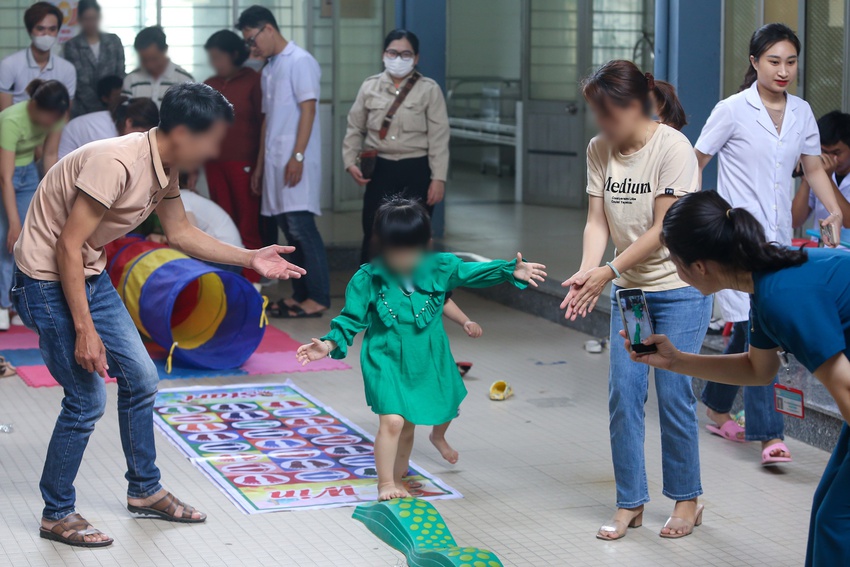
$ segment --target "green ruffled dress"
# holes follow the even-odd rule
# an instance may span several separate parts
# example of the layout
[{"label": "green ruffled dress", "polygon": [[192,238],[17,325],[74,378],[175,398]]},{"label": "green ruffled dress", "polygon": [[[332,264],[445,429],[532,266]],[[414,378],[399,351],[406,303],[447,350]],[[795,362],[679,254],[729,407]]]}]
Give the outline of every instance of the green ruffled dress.
[{"label": "green ruffled dress", "polygon": [[336,359],[344,358],[357,333],[365,331],[361,359],[367,404],[379,415],[396,414],[417,425],[437,425],[453,420],[467,392],[452,356],[441,316],[447,292],[460,286],[482,288],[508,282],[523,290],[528,284],[513,277],[516,261],[465,262],[453,254],[434,253],[426,255],[412,279],[413,291],[407,291],[401,279],[390,271],[378,260],[362,266],[349,282],[345,296],[345,305],[340,315],[331,321],[331,331],[321,339],[334,341],[339,346],[329,354]]}]

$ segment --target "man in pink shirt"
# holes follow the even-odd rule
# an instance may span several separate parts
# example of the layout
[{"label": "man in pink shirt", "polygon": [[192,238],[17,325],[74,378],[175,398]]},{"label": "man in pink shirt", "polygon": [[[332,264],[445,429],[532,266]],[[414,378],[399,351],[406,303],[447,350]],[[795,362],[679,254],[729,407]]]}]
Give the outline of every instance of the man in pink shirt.
[{"label": "man in pink shirt", "polygon": [[267,278],[300,278],[306,272],[280,257],[294,248],[279,246],[248,250],[225,244],[200,231],[187,220],[177,182],[179,170],[192,171],[216,156],[233,115],[232,105],[218,92],[204,84],[187,83],[171,87],[162,100],[159,126],[147,132],[94,142],[68,154],[49,171],[39,185],[14,252],[17,265],[12,293],[13,302],[24,323],[39,334],[40,351],[51,374],[64,389],[65,396],[48,449],[40,487],[45,503],[39,536],[78,547],[104,547],[113,541],[76,513],[74,483],[88,439],[105,408],[106,394],[103,378],[108,374],[117,379],[119,427],[127,465],[128,509],[138,515],[185,523],[202,523],[207,516],[179,500],[161,486],[153,433],[153,409],[159,377],[131,318],[106,273],[104,245],[132,230],[156,210],[171,246],[201,260],[252,268]]}]

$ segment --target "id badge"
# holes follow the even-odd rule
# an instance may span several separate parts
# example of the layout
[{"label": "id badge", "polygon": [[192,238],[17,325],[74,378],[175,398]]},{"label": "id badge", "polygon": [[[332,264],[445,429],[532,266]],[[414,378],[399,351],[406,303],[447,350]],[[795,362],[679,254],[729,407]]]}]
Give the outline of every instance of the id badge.
[{"label": "id badge", "polygon": [[[775,403],[775,409],[779,412],[796,418],[803,419],[805,415],[804,396],[801,390],[785,386],[778,383],[774,385]],[[783,367],[786,377],[790,375],[790,361],[787,351],[781,351],[777,353],[779,357],[781,366]]]},{"label": "id badge", "polygon": [[803,419],[805,415],[804,396],[801,390],[784,386],[780,384],[774,384],[775,402],[775,409],[779,412],[797,418]]}]

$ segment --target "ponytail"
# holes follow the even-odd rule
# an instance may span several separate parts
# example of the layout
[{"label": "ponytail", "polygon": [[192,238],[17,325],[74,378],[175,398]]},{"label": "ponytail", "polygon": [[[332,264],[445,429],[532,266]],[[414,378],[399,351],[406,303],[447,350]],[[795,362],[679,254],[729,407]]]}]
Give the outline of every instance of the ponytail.
[{"label": "ponytail", "polygon": [[748,63],[748,67],[745,73],[743,81],[739,87],[739,92],[746,90],[752,86],[752,84],[756,82],[757,78],[757,73],[752,63]]},{"label": "ponytail", "polygon": [[663,221],[662,240],[672,256],[687,266],[697,261],[711,260],[734,271],[747,272],[775,271],[803,264],[808,259],[805,250],[792,250],[767,241],[762,227],[752,214],[741,208],[733,208],[715,191],[702,191],[685,196],[672,205]]},{"label": "ponytail", "polygon": [[685,112],[676,93],[675,87],[671,84],[665,81],[657,80],[653,79],[651,88],[652,94],[655,100],[656,111],[659,119],[662,123],[675,129],[680,130],[687,124],[687,120]]}]

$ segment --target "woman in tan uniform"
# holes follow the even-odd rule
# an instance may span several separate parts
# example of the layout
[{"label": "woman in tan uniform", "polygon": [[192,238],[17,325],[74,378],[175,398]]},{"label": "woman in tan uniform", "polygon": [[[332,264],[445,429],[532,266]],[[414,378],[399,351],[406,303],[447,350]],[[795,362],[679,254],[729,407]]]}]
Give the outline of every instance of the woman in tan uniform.
[{"label": "woman in tan uniform", "polygon": [[[434,80],[422,76],[415,68],[419,59],[419,39],[412,32],[396,29],[385,37],[383,59],[385,71],[365,80],[349,113],[347,133],[343,142],[343,158],[346,169],[358,184],[366,187],[362,219],[364,236],[361,262],[368,262],[371,257],[372,226],[377,209],[386,197],[401,194],[408,198],[420,200],[430,213],[443,198],[449,160],[449,124],[445,101],[441,88]],[[377,150],[377,159],[373,172],[365,178],[358,158],[361,150]]]}]

